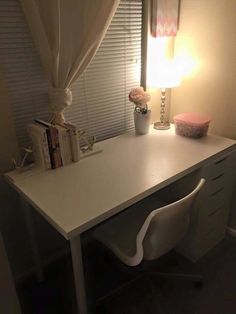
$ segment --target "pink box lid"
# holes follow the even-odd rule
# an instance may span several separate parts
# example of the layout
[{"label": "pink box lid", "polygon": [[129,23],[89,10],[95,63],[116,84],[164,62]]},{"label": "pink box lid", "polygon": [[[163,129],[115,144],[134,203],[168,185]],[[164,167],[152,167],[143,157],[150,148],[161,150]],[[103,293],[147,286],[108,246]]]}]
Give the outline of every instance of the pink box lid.
[{"label": "pink box lid", "polygon": [[210,122],[211,121],[209,117],[200,115],[193,113],[182,113],[173,117],[175,123],[176,122],[182,122],[187,123],[193,125],[199,126],[204,125],[208,125]]}]

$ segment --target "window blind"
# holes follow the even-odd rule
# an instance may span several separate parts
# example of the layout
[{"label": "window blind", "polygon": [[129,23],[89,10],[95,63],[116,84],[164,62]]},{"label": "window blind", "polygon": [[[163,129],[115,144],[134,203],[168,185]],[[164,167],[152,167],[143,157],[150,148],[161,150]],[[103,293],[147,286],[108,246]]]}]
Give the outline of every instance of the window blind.
[{"label": "window blind", "polygon": [[[66,119],[76,124],[79,128],[87,131],[88,135],[95,135],[98,141],[121,134],[133,128],[133,107],[128,98],[129,89],[140,85],[141,57],[142,0],[122,0],[114,16],[103,41],[94,58],[84,73],[72,86],[73,103],[65,112]],[[29,139],[26,129],[27,124],[36,118],[47,119],[48,115],[48,83],[45,76],[20,4],[18,0],[0,0],[0,59],[9,95],[19,146],[29,146]]]}]

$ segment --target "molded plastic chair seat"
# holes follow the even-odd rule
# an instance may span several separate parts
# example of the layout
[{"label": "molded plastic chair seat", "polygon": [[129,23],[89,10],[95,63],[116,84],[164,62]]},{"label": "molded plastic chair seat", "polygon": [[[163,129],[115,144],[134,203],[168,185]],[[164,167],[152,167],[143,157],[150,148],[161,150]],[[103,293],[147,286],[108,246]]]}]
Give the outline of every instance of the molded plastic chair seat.
[{"label": "molded plastic chair seat", "polygon": [[190,209],[193,201],[205,182],[205,179],[201,179],[195,189],[186,196],[177,201],[167,205],[151,196],[133,205],[129,208],[115,217],[95,229],[94,233],[94,237],[101,242],[107,247],[125,264],[131,266],[136,266],[144,259],[151,260],[156,259],[174,248],[183,237],[187,231],[190,217]]}]

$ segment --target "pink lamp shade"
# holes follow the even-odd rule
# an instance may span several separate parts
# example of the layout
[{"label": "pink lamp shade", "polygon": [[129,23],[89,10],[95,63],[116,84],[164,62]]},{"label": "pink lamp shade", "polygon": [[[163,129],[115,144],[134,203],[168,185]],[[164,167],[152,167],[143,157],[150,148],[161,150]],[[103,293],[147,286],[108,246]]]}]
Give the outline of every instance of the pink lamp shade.
[{"label": "pink lamp shade", "polygon": [[151,28],[151,32],[153,37],[172,36],[176,36],[178,27],[179,4],[179,0],[152,0]]}]

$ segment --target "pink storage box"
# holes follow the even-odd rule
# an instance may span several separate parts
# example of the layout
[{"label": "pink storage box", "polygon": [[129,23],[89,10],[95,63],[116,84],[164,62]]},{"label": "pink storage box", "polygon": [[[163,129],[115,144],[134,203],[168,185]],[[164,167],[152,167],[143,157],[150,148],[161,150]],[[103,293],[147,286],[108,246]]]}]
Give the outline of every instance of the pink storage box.
[{"label": "pink storage box", "polygon": [[175,130],[176,134],[188,137],[197,138],[199,138],[207,135],[210,120],[208,117],[199,115],[194,113],[184,113],[174,116],[174,118]]}]

